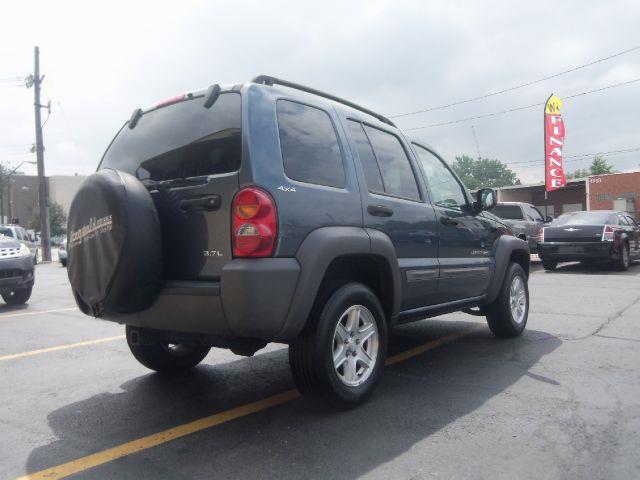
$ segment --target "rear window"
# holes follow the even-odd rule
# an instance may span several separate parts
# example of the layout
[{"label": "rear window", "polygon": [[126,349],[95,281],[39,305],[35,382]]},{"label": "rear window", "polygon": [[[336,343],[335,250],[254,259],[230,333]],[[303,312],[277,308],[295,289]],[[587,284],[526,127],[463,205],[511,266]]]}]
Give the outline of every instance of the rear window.
[{"label": "rear window", "polygon": [[281,99],[277,104],[277,115],[280,140],[284,169],[288,178],[303,182],[340,188],[344,188],[346,184],[344,167],[336,133],[329,115],[321,109]]},{"label": "rear window", "polygon": [[569,225],[594,225],[617,224],[617,216],[607,212],[587,211],[582,211],[578,212],[573,212],[560,215],[557,219],[553,222],[554,226]]},{"label": "rear window", "polygon": [[112,168],[130,173],[142,180],[149,179],[158,181],[189,177],[212,175],[233,172],[240,168],[241,158],[241,95],[232,91],[221,95],[211,108],[204,108],[204,98],[198,97],[145,113],[140,119],[134,129],[129,129],[128,124],[123,127],[105,153],[100,168]]},{"label": "rear window", "polygon": [[521,220],[525,217],[523,217],[522,209],[517,205],[497,205],[490,211],[495,215],[503,219]]}]

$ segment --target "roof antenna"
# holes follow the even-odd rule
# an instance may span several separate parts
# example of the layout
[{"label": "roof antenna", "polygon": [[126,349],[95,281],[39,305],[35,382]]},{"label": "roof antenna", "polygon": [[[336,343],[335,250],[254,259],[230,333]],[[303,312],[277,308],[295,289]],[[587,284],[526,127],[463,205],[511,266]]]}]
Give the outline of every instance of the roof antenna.
[{"label": "roof antenna", "polygon": [[207,90],[205,97],[204,107],[208,109],[216,102],[219,97],[221,92],[221,88],[219,84],[212,84]]},{"label": "roof antenna", "polygon": [[481,156],[478,142],[475,130],[474,125],[471,125],[472,132],[476,148],[478,157],[478,160],[481,160]]}]

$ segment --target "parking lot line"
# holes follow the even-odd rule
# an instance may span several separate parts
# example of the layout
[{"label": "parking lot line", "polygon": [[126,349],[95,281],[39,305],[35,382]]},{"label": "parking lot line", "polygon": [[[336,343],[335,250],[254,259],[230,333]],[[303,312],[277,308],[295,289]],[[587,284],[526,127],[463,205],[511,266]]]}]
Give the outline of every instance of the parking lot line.
[{"label": "parking lot line", "polygon": [[124,339],[126,335],[119,335],[117,336],[109,337],[63,345],[18,353],[2,356],[0,356],[0,361],[4,361],[16,359],[29,356],[69,349],[102,343]]},{"label": "parking lot line", "polygon": [[[134,440],[119,445],[63,464],[20,477],[15,480],[48,480],[64,478],[96,467],[135,453],[143,451],[200,431],[289,402],[300,397],[300,391],[293,389],[282,393],[260,400],[174,427]],[[404,361],[472,333],[478,329],[470,329],[461,332],[445,336],[388,358],[385,364],[390,365]]]},{"label": "parking lot line", "polygon": [[0,315],[0,320],[8,318],[12,318],[24,316],[37,315],[52,313],[68,311],[74,310],[78,310],[78,307],[72,307],[40,311],[36,310],[31,310],[18,313],[12,313]]}]

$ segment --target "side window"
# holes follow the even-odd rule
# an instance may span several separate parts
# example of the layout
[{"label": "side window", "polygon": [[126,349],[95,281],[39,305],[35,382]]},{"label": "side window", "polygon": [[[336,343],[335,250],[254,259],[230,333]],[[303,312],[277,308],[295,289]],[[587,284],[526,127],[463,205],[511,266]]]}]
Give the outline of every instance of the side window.
[{"label": "side window", "polygon": [[15,231],[17,239],[21,240],[25,240],[24,239],[22,232],[20,228],[16,228]]},{"label": "side window", "polygon": [[542,215],[535,207],[528,205],[524,205],[524,207],[527,213],[527,215],[531,220],[536,221],[542,222],[545,220],[544,219]]},{"label": "side window", "polygon": [[635,220],[631,217],[630,216],[626,216],[626,218],[631,226],[637,227],[638,225]]},{"label": "side window", "polygon": [[355,142],[358,156],[362,165],[369,192],[384,193],[385,191],[383,184],[381,171],[372,148],[361,124],[358,121],[348,120],[348,126],[352,140]]},{"label": "side window", "polygon": [[625,217],[621,215],[618,215],[618,224],[621,225],[628,226],[629,224]]},{"label": "side window", "polygon": [[418,187],[409,159],[399,139],[394,135],[366,125],[364,125],[364,129],[370,141],[380,168],[385,189],[385,193],[409,199],[419,200],[420,198]]},{"label": "side window", "polygon": [[441,160],[428,150],[418,145],[414,144],[420,165],[423,170],[432,195],[432,201],[437,205],[449,207],[457,207],[465,204],[467,200],[461,185],[447,167]]},{"label": "side window", "polygon": [[323,110],[294,102],[283,100],[279,100],[276,107],[281,148],[285,173],[291,179],[303,182],[340,188],[344,188],[346,184],[344,167],[336,133],[329,115]]}]

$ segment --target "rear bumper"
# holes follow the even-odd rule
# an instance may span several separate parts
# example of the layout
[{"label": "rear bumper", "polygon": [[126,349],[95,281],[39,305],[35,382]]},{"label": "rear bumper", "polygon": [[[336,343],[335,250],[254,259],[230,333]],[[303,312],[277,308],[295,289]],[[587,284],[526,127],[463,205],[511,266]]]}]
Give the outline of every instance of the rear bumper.
[{"label": "rear bumper", "polygon": [[32,286],[34,282],[34,265],[32,256],[28,255],[23,257],[0,259],[0,291],[5,291],[17,288],[27,288]]},{"label": "rear bumper", "polygon": [[215,335],[230,338],[254,338],[270,340],[283,328],[298,281],[300,266],[295,258],[266,258],[262,259],[236,259],[229,262],[224,267],[219,281],[175,281],[167,282],[153,305],[146,310],[129,315],[105,318],[121,323],[145,328]]},{"label": "rear bumper", "polygon": [[541,259],[548,259],[558,261],[595,260],[613,260],[617,254],[613,242],[578,242],[574,243],[560,242],[544,242],[538,244],[538,254]]}]

